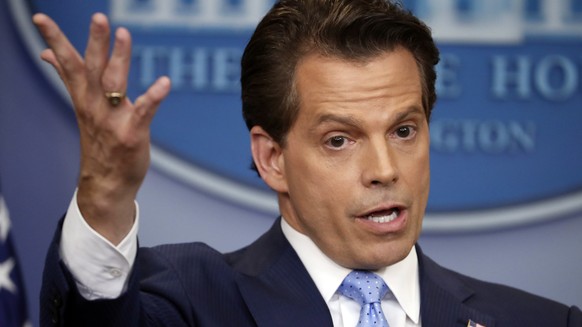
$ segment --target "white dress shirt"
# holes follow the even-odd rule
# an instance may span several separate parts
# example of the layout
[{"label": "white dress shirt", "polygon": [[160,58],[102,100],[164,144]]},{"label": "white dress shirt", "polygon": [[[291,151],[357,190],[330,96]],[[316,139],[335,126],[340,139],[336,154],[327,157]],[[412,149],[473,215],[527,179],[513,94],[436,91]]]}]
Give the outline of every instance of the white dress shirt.
[{"label": "white dress shirt", "polygon": [[137,253],[137,237],[139,214],[139,208],[136,202],[136,216],[134,225],[126,237],[116,246],[103,237],[89,226],[81,214],[77,204],[76,191],[67,211],[63,225],[60,247],[60,254],[63,261],[73,275],[80,293],[85,298],[89,300],[100,299],[111,299],[119,297],[126,289],[129,275]]},{"label": "white dress shirt", "polygon": [[[338,293],[337,290],[345,277],[352,271],[343,267],[334,262],[321,251],[310,238],[294,229],[282,219],[281,225],[284,234],[289,241],[307,270],[328,306],[332,317],[334,327],[349,327],[357,325],[361,307],[359,303]],[[420,317],[420,292],[417,255],[414,246],[408,256],[398,263],[374,272],[383,278],[390,290],[382,300],[381,306],[390,327],[406,327],[421,326]]]},{"label": "white dress shirt", "polygon": [[[61,257],[73,275],[81,295],[88,300],[117,298],[126,290],[127,283],[137,252],[137,234],[139,219],[139,208],[136,202],[136,216],[134,225],[131,230],[117,247],[91,228],[83,218],[78,207],[75,193],[64,220],[60,246]],[[344,327],[356,326],[361,306],[354,301],[337,293],[337,289],[350,270],[338,265],[330,259],[306,236],[296,231],[282,219],[282,231],[297,253],[327,304],[335,327]],[[420,291],[418,279],[418,262],[414,247],[409,255],[399,263],[375,272],[382,277],[390,289],[382,301],[382,308],[391,327],[405,327],[420,326]]]}]

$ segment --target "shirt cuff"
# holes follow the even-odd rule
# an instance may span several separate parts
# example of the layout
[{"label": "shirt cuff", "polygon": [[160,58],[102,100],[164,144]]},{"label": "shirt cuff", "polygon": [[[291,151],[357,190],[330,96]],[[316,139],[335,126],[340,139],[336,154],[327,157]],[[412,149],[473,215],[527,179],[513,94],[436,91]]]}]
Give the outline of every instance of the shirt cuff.
[{"label": "shirt cuff", "polygon": [[81,213],[77,203],[77,190],[75,193],[67,211],[63,225],[60,246],[60,253],[63,261],[73,275],[80,293],[86,300],[105,299],[113,299],[118,297],[126,290],[129,277],[137,252],[137,236],[139,216],[139,206],[135,201],[136,215],[133,227],[123,240],[116,246],[98,233],[88,225]]}]

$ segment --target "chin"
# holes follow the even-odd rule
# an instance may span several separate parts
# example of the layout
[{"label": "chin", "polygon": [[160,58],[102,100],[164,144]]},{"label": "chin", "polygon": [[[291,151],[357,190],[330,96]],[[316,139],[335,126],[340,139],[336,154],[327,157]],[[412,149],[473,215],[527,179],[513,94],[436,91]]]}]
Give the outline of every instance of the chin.
[{"label": "chin", "polygon": [[411,244],[402,245],[404,244],[392,245],[387,247],[383,247],[376,256],[376,260],[370,262],[370,266],[373,266],[375,270],[383,268],[397,263],[401,261],[407,257],[412,249],[414,242],[409,243]]},{"label": "chin", "polygon": [[351,269],[372,270],[378,270],[392,265],[401,261],[406,258],[412,249],[412,245],[404,247],[391,247],[388,249],[384,248],[375,253],[372,253],[368,256],[357,261],[345,266]]}]

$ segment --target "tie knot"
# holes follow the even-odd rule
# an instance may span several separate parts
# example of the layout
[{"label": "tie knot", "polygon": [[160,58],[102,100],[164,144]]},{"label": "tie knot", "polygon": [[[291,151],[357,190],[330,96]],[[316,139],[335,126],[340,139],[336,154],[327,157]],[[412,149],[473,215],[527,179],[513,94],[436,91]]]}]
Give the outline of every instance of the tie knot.
[{"label": "tie knot", "polygon": [[347,275],[338,289],[341,294],[350,298],[358,302],[363,305],[366,304],[379,303],[388,291],[388,287],[382,278],[374,273],[367,271],[359,270],[355,270]]}]

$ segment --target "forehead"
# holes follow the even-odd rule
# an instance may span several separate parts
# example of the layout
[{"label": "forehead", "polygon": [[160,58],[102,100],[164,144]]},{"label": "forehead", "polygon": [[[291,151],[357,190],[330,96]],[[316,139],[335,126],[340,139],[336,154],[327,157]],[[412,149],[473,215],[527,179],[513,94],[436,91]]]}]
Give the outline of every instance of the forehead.
[{"label": "forehead", "polygon": [[351,61],[334,57],[326,57],[314,54],[306,56],[297,66],[295,77],[295,85],[299,102],[299,116],[309,115],[328,110],[332,110],[376,107],[391,108],[422,105],[422,91],[420,73],[413,55],[407,50],[403,48],[397,48],[392,51],[382,53],[365,61]]}]

